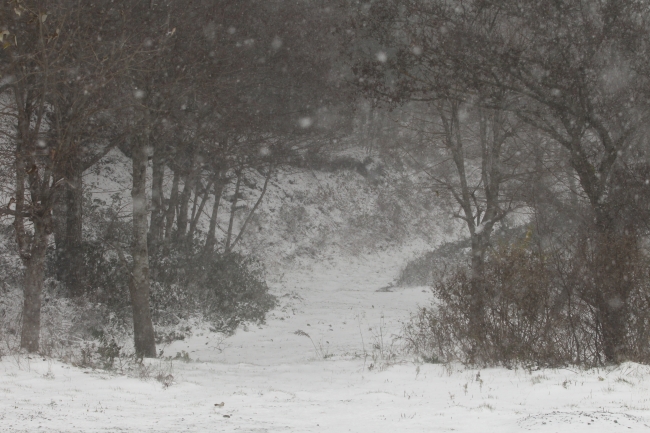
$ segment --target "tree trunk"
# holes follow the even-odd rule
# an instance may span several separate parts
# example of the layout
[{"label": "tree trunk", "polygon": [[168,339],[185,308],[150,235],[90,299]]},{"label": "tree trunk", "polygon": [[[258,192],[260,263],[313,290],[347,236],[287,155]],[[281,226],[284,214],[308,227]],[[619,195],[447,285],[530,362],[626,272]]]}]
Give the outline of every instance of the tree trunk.
[{"label": "tree trunk", "polygon": [[626,346],[625,342],[628,314],[627,302],[619,297],[612,294],[610,289],[606,295],[608,299],[604,299],[598,306],[599,319],[601,324],[603,343],[603,351],[607,362],[617,364],[625,361],[625,352]]},{"label": "tree trunk", "polygon": [[146,187],[147,154],[145,142],[137,141],[133,150],[133,185],[132,189],[133,211],[133,244],[132,249],[133,267],[130,285],[130,291],[133,313],[135,351],[138,356],[149,357],[156,357],[155,337],[150,308],[150,298],[149,263],[147,240],[147,225],[148,219]]},{"label": "tree trunk", "polygon": [[218,212],[219,207],[222,193],[224,188],[224,180],[219,177],[216,181],[214,187],[214,196],[215,196],[207,235],[206,242],[204,249],[204,254],[210,254],[214,251],[214,247],[216,242],[216,232]]},{"label": "tree trunk", "polygon": [[177,230],[174,242],[179,243],[183,241],[186,235],[188,221],[189,203],[192,191],[192,174],[188,173],[184,178],[184,187],[182,193],[181,191],[178,207]]},{"label": "tree trunk", "polygon": [[64,254],[59,266],[66,268],[64,274],[64,283],[70,296],[77,297],[84,295],[83,278],[82,224],[83,219],[83,193],[82,174],[80,166],[76,163],[74,171],[68,178],[69,183],[65,191],[65,204],[66,212]]},{"label": "tree trunk", "polygon": [[179,193],[180,172],[176,170],[173,177],[172,188],[165,217],[165,228],[163,245],[163,256],[167,256],[169,255],[172,238],[173,224],[175,219]]},{"label": "tree trunk", "polygon": [[230,252],[231,246],[231,241],[235,215],[236,211],[236,207],[238,200],[242,177],[242,169],[240,168],[236,173],[237,178],[233,200],[231,205],[231,209],[228,228],[227,233],[225,247],[225,251],[226,253]]},{"label": "tree trunk", "polygon": [[626,333],[629,319],[628,302],[633,283],[628,276],[634,273],[633,265],[638,248],[634,235],[620,235],[605,233],[596,236],[595,254],[592,272],[596,277],[593,297],[598,311],[598,317],[602,332],[603,352],[608,363],[619,363],[625,361],[626,355]]},{"label": "tree trunk", "polygon": [[56,267],[55,272],[57,281],[63,282],[65,278],[64,274],[66,270],[67,266],[63,266],[64,261],[63,258],[65,250],[65,245],[67,233],[66,232],[66,219],[67,212],[65,200],[57,200],[53,208],[53,220],[52,227],[53,231],[56,255]]},{"label": "tree trunk", "polygon": [[67,295],[71,297],[78,297],[84,295],[83,270],[82,224],[83,220],[83,185],[82,180],[83,170],[79,157],[73,156],[68,161],[70,167],[61,175],[65,180],[62,186],[61,199],[55,202],[53,208],[53,227],[56,251],[56,278],[65,285]]},{"label": "tree trunk", "polygon": [[[193,238],[195,233],[201,216],[206,203],[209,196],[210,190],[212,187],[213,181],[210,181],[205,188],[199,205],[195,213],[193,210],[193,216],[190,222],[189,230],[187,235],[187,239],[188,245],[192,245]],[[197,202],[199,197],[197,189],[196,200]]]},{"label": "tree trunk", "polygon": [[23,309],[23,318],[20,347],[31,353],[38,352],[40,341],[40,330],[41,298],[44,279],[45,263],[45,259],[48,242],[48,222],[49,216],[45,220],[35,219],[34,224],[34,234],[30,251],[30,256],[24,258],[25,269],[23,287],[24,298]]},{"label": "tree trunk", "polygon": [[193,232],[192,224],[196,216],[197,212],[200,193],[199,191],[200,183],[196,182],[194,189],[194,199],[192,202],[192,210],[190,215],[189,213],[188,221],[189,229],[188,229],[184,239],[181,240],[183,247],[183,249],[186,254],[191,251]]},{"label": "tree trunk", "polygon": [[484,280],[485,274],[485,258],[491,233],[485,233],[481,232],[472,234],[471,241],[471,286],[472,290],[471,309],[471,319],[470,317],[472,331],[479,335],[484,328],[485,306],[486,289]]},{"label": "tree trunk", "polygon": [[164,225],[165,213],[163,207],[163,185],[165,164],[160,143],[154,149],[152,165],[153,165],[151,193],[152,198],[151,221],[148,238],[150,256],[156,256],[161,243],[164,230]]}]

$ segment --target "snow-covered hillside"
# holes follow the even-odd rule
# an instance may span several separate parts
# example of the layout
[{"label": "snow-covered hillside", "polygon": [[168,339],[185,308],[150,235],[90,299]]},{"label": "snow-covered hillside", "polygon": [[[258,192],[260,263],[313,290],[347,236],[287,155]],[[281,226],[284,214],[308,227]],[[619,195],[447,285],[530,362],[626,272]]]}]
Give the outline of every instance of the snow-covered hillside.
[{"label": "snow-covered hillside", "polygon": [[[316,170],[308,168],[284,167],[273,176],[263,201],[253,216],[243,238],[241,248],[246,253],[252,254],[265,263],[271,272],[278,272],[303,258],[329,260],[338,255],[351,257],[372,251],[379,251],[414,243],[430,248],[448,239],[455,239],[461,226],[440,203],[433,203],[400,174],[386,169],[361,149],[348,150],[330,158],[346,158],[359,164],[366,159],[364,175],[349,167],[332,170]],[[119,207],[126,216],[131,210],[131,161],[115,148],[100,163],[84,174],[85,190],[91,200],[99,200],[108,205],[118,199]],[[238,204],[235,229],[237,233],[249,211],[255,204],[264,183],[263,175],[251,180],[253,187],[245,189]],[[220,206],[218,238],[224,238],[229,216],[230,202]],[[206,233],[209,221],[208,209],[213,208],[211,196],[198,223],[199,231]],[[171,175],[165,179],[166,197],[171,187]],[[232,196],[234,185],[223,196]]]},{"label": "snow-covered hillside", "polygon": [[[265,326],[241,329],[231,338],[196,329],[192,337],[163,348],[166,356],[187,351],[191,362],[150,360],[140,379],[99,370],[81,369],[49,359],[6,356],[0,362],[0,429],[4,432],[258,432],[561,432],[613,432],[650,431],[649,402],[650,368],[626,363],[616,368],[586,371],[567,369],[529,371],[500,369],[476,370],[457,365],[424,364],[408,356],[391,357],[400,342],[393,337],[416,304],[428,303],[429,293],[423,288],[386,288],[413,249],[404,249],[330,263],[314,262],[273,282],[273,291],[281,297],[281,306],[271,314]],[[310,336],[316,347],[306,336],[295,334],[299,329]],[[161,382],[153,378],[162,374]]]},{"label": "snow-covered hillside", "polygon": [[[186,338],[157,346],[162,356],[138,366],[118,358],[111,370],[78,367],[50,358],[5,353],[0,362],[0,432],[181,432],[396,432],[454,431],[475,432],[650,431],[649,402],[650,368],[628,363],[615,368],[585,371],[577,369],[538,370],[474,369],[458,365],[429,364],[403,351],[399,333],[412,312],[432,299],[428,287],[399,287],[393,286],[406,262],[446,240],[457,238],[458,225],[439,209],[422,203],[409,207],[393,181],[389,190],[352,170],[333,171],[281,171],[273,181],[242,245],[244,252],[256,254],[266,265],[269,288],[279,301],[262,325],[245,324],[230,336],[210,331],[210,325],[194,321]],[[115,151],[95,170],[85,175],[88,197],[100,205],[117,203],[129,212],[130,160]],[[261,182],[244,194],[243,209],[251,207],[261,186]],[[220,224],[227,224],[225,211]]]}]

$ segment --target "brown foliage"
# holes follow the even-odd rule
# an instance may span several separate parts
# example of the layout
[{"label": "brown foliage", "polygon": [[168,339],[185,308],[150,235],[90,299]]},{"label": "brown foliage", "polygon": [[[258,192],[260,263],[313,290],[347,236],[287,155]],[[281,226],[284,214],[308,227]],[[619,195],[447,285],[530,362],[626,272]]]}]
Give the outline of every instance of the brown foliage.
[{"label": "brown foliage", "polygon": [[[575,364],[588,366],[601,365],[612,361],[607,351],[611,349],[607,334],[612,322],[622,327],[621,337],[614,341],[619,362],[630,360],[638,362],[650,362],[650,286],[647,281],[650,262],[638,245],[625,238],[596,242],[593,238],[574,244],[574,249],[540,250],[527,241],[498,248],[490,254],[485,270],[485,320],[482,329],[471,328],[471,273],[465,268],[458,268],[433,286],[435,298],[431,306],[420,309],[405,327],[404,337],[410,349],[426,358],[444,361],[459,360],[464,363],[488,365],[509,365],[518,364],[548,366]],[[604,278],[612,279],[611,293],[602,293]],[[596,248],[606,248],[609,264],[604,264],[605,256]]]}]

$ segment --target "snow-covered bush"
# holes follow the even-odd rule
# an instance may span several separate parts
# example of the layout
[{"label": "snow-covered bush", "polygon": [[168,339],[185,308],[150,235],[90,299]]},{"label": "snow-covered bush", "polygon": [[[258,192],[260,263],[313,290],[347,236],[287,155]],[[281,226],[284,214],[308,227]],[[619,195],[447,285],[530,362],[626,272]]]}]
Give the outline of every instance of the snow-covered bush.
[{"label": "snow-covered bush", "polygon": [[3,287],[0,291],[0,356],[16,351],[19,347],[20,339],[21,311],[22,305],[22,294],[17,289],[10,289]]},{"label": "snow-covered bush", "polygon": [[264,322],[266,313],[276,305],[275,297],[269,294],[262,265],[251,257],[236,253],[229,253],[194,257],[177,254],[165,259],[156,265],[155,281],[152,287],[152,306],[155,322],[162,324],[169,323],[179,319],[199,315],[212,324],[213,329],[228,333],[232,332],[243,322]]},{"label": "snow-covered bush", "polygon": [[[263,321],[266,312],[275,306],[274,298],[268,293],[262,265],[251,258],[237,253],[229,254],[205,253],[202,241],[197,240],[194,245],[172,242],[168,249],[160,249],[150,257],[151,307],[158,342],[169,342],[176,339],[183,339],[191,333],[191,324],[204,319],[211,322],[216,329],[231,332],[243,321]],[[131,329],[131,309],[129,289],[130,247],[132,227],[130,221],[119,217],[120,200],[114,196],[112,203],[87,199],[85,203],[87,226],[84,230],[84,240],[80,251],[83,256],[83,269],[81,274],[86,302],[102,306],[105,312],[99,319],[107,323],[109,314],[113,323],[110,328]],[[51,260],[50,275],[56,276],[55,261]],[[103,329],[111,335],[109,330],[92,325],[92,329]]]},{"label": "snow-covered bush", "polygon": [[242,322],[246,321],[263,322],[266,313],[276,305],[276,300],[274,296],[268,293],[268,287],[264,279],[263,269],[259,263],[250,257],[235,253],[217,256],[206,264],[203,282],[205,293],[205,314],[216,323],[220,323],[227,329],[234,329]]},{"label": "snow-covered bush", "polygon": [[81,274],[84,293],[88,300],[108,306],[112,311],[121,313],[129,306],[128,275],[114,248],[105,242],[97,240],[90,240],[82,242],[81,249],[83,268]]}]

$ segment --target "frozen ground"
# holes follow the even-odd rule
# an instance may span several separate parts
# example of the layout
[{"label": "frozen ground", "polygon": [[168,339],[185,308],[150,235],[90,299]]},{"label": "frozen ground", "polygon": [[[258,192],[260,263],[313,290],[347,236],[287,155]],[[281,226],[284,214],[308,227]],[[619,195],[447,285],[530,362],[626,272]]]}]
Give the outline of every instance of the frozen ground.
[{"label": "frozen ground", "polygon": [[[419,364],[407,359],[389,365],[380,358],[391,352],[392,338],[415,305],[426,303],[429,295],[421,288],[399,288],[376,291],[390,284],[404,260],[404,254],[392,253],[352,260],[299,266],[273,281],[273,290],[283,301],[262,328],[250,327],[225,340],[217,334],[197,331],[192,338],[163,348],[166,356],[188,351],[191,363],[151,361],[152,369],[168,371],[174,377],[172,385],[166,388],[155,379],[144,380],[77,368],[51,360],[4,357],[0,363],[0,432],[393,432],[615,432],[650,431],[650,368],[629,363],[615,369],[582,371],[565,369],[533,371],[498,369],[477,370],[456,366]],[[303,335],[294,334],[298,329],[309,335],[313,341]]]}]

